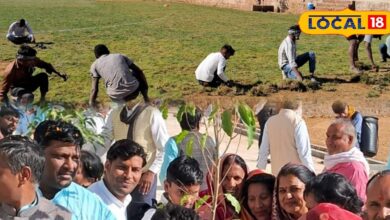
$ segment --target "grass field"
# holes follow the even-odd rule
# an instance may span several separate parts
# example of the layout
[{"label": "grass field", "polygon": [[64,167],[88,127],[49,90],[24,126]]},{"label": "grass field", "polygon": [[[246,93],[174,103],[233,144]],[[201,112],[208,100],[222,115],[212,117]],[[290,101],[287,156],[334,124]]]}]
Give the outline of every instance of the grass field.
[{"label": "grass field", "polygon": [[[94,60],[93,47],[100,42],[106,44],[112,52],[125,54],[132,58],[145,72],[149,81],[151,96],[177,100],[186,95],[195,93],[201,90],[194,78],[194,71],[199,63],[208,53],[216,51],[225,43],[231,44],[237,51],[228,63],[227,74],[230,78],[243,83],[253,83],[259,80],[263,82],[277,82],[280,78],[280,71],[277,65],[277,51],[280,43],[285,36],[287,28],[297,22],[298,16],[286,14],[258,13],[191,5],[149,1],[105,2],[98,2],[86,0],[0,0],[0,61],[11,61],[14,57],[18,47],[6,41],[5,37],[9,24],[22,17],[30,23],[38,41],[53,41],[54,45],[49,45],[49,49],[39,50],[38,56],[51,63],[59,70],[66,72],[71,76],[66,84],[58,78],[53,78],[50,82],[51,89],[48,95],[48,100],[78,103],[87,103],[90,89],[89,67]],[[312,50],[316,52],[318,60],[318,76],[333,75],[337,76],[348,75],[347,42],[343,36],[310,36],[302,34],[297,53]],[[378,41],[374,41],[373,49],[375,59],[379,60],[377,49]],[[98,100],[107,100],[103,87],[99,94]],[[307,74],[308,68],[304,67],[303,72]],[[366,59],[365,53],[361,56]]]}]

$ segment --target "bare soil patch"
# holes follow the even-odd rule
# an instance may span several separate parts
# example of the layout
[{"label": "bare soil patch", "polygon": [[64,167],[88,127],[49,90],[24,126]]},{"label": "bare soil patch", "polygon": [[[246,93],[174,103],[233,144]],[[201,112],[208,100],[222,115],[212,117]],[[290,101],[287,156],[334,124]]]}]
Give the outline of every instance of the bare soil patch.
[{"label": "bare soil patch", "polygon": [[[322,84],[320,89],[313,89],[304,84],[297,86],[306,86],[306,92],[298,89],[294,89],[296,84],[289,82],[284,84],[284,89],[280,89],[282,85],[267,85],[259,84],[243,93],[234,88],[223,87],[215,90],[200,89],[201,92],[185,96],[185,101],[190,101],[202,107],[206,107],[209,103],[217,103],[221,106],[227,108],[233,107],[235,103],[241,101],[245,102],[251,106],[254,106],[263,99],[269,100],[273,101],[291,97],[300,99],[303,103],[303,114],[307,123],[312,143],[325,146],[326,130],[334,118],[331,105],[335,100],[339,99],[344,100],[357,108],[363,115],[375,116],[379,118],[379,148],[378,153],[375,159],[387,161],[390,148],[390,115],[390,91],[388,86],[390,82],[390,69],[389,64],[383,64],[379,72],[368,71],[360,77],[359,82],[353,83],[345,79],[340,79],[334,78]],[[253,88],[260,89],[255,91],[269,91],[259,94],[253,94]]]}]

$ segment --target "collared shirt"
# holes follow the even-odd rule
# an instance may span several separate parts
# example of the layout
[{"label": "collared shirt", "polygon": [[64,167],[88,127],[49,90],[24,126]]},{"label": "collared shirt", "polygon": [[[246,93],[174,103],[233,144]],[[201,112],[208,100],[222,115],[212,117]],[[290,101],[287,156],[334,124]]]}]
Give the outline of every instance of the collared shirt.
[{"label": "collared shirt", "polygon": [[48,200],[40,196],[38,191],[33,202],[22,207],[18,210],[13,207],[3,203],[0,203],[0,219],[71,219],[71,215],[72,215],[69,211],[62,207],[54,204]]},{"label": "collared shirt", "polygon": [[64,188],[58,192],[51,201],[55,204],[61,205],[66,208],[72,212],[72,220],[93,220],[100,219],[111,220],[115,220],[115,217],[109,209],[102,201],[97,195],[77,184],[72,182],[68,187]]},{"label": "collared shirt", "polygon": [[[309,134],[307,128],[306,124],[303,120],[298,123],[295,129],[294,135],[296,146],[300,146],[296,148],[301,163],[311,170],[315,171],[313,162],[311,154],[311,150]],[[264,170],[266,169],[268,155],[270,154],[270,144],[268,136],[268,121],[265,125],[262,140],[259,151],[259,157],[257,167]]]},{"label": "collared shirt", "polygon": [[7,39],[8,37],[8,36],[13,35],[17,37],[32,36],[33,34],[33,32],[31,28],[27,22],[26,20],[25,25],[26,26],[20,27],[19,22],[20,21],[15,21],[17,22],[13,22],[9,27],[9,28],[7,35]]},{"label": "collared shirt", "polygon": [[90,186],[88,188],[90,191],[98,195],[102,200],[108,207],[115,216],[117,220],[127,220],[127,214],[126,209],[127,207],[130,203],[132,198],[130,194],[127,195],[123,203],[122,201],[121,201],[112,194],[108,189],[105,184],[103,180],[94,183]]},{"label": "collared shirt", "polygon": [[[165,122],[160,111],[152,111],[151,127],[151,131],[154,142],[156,146],[156,156],[154,161],[150,166],[149,170],[156,174],[160,172],[164,157],[164,149],[165,145],[169,138],[169,136]],[[109,138],[105,141],[106,145],[107,145],[111,145],[112,136],[113,128],[112,119],[112,115],[114,110],[111,110],[108,114],[105,125],[101,134]],[[134,109],[141,103],[139,103],[131,109],[127,109],[129,116],[134,110]],[[105,155],[101,156],[105,159]],[[108,147],[105,149],[109,149],[109,146]]]},{"label": "collared shirt", "polygon": [[[150,209],[146,211],[142,219],[140,220],[151,220],[156,211],[156,208],[150,208]],[[168,204],[170,202],[168,198],[166,198],[166,193],[163,193],[161,196],[160,204],[164,205],[164,206]]]},{"label": "collared shirt", "polygon": [[229,81],[224,72],[226,65],[227,60],[226,59],[220,52],[216,52],[210,54],[200,63],[195,72],[196,78],[198,80],[200,80],[206,82],[210,82],[212,81],[214,77],[214,73],[217,72],[217,75],[225,82]]},{"label": "collared shirt", "polygon": [[290,64],[291,67],[296,67],[298,66],[295,61],[296,59],[296,45],[294,41],[288,36],[282,41],[282,42],[279,48],[278,53],[278,63],[280,68],[281,68],[287,64]]}]

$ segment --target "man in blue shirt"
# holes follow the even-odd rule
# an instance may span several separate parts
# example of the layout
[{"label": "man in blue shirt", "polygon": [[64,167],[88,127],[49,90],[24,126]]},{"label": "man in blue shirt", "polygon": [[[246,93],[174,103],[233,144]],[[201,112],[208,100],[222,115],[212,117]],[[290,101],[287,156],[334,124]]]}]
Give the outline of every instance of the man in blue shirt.
[{"label": "man in blue shirt", "polygon": [[54,203],[62,206],[71,211],[73,220],[115,219],[115,217],[104,203],[93,193],[73,182],[78,167],[79,161],[80,149],[84,141],[80,131],[76,127],[69,123],[61,121],[56,121],[48,120],[39,124],[34,133],[34,138],[39,144],[43,150],[46,161],[39,188],[43,196]]},{"label": "man in blue shirt", "polygon": [[357,140],[355,146],[360,149],[360,148],[362,129],[363,118],[361,113],[356,110],[353,106],[349,105],[345,102],[338,100],[332,104],[332,109],[334,113],[335,113],[337,118],[345,118],[350,119],[356,131],[356,136]]}]

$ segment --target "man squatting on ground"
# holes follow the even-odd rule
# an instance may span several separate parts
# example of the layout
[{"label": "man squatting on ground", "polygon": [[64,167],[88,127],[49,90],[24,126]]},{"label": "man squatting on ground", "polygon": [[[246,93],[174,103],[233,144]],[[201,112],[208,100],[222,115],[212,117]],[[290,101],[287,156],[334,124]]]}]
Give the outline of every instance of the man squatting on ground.
[{"label": "man squatting on ground", "polygon": [[225,44],[220,50],[219,52],[211,53],[200,63],[195,72],[196,79],[197,79],[200,85],[207,87],[211,87],[216,88],[223,84],[224,84],[230,87],[233,86],[233,82],[227,78],[224,72],[226,67],[227,60],[235,54],[235,50],[229,45]]},{"label": "man squatting on ground", "polygon": [[8,32],[6,36],[7,39],[15,44],[31,43],[35,43],[35,38],[32,30],[28,23],[23,18],[18,21],[13,22],[10,26]]},{"label": "man squatting on ground", "polygon": [[108,48],[104,44],[95,45],[94,51],[96,59],[94,63],[91,66],[90,70],[92,78],[92,87],[89,102],[90,106],[95,107],[96,105],[96,100],[98,93],[98,86],[100,78],[103,78],[107,94],[111,98],[113,102],[120,103],[124,103],[137,97],[140,92],[143,96],[145,102],[149,102],[148,91],[148,83],[142,70],[129,58],[121,54],[111,54]]},{"label": "man squatting on ground", "polygon": [[49,83],[47,74],[43,72],[33,75],[35,67],[45,69],[48,74],[55,73],[59,76],[66,80],[66,76],[58,72],[51,64],[44,61],[36,57],[37,51],[31,47],[26,45],[22,45],[17,53],[16,59],[11,62],[6,68],[4,72],[2,81],[0,89],[0,101],[8,103],[8,98],[7,93],[11,90],[18,90],[16,96],[21,96],[27,93],[33,93],[36,89],[40,88],[41,97],[40,100],[41,102],[45,102],[45,96],[49,89]]},{"label": "man squatting on ground", "polygon": [[302,73],[297,69],[302,66],[309,61],[309,69],[311,77],[311,81],[316,82],[314,75],[315,70],[316,66],[316,59],[314,51],[307,52],[298,56],[296,54],[296,40],[298,40],[301,33],[300,27],[297,25],[293,25],[288,30],[288,36],[284,39],[280,45],[278,53],[278,63],[280,68],[283,72],[283,79],[287,78],[290,79],[296,79],[302,82],[303,78]]}]

